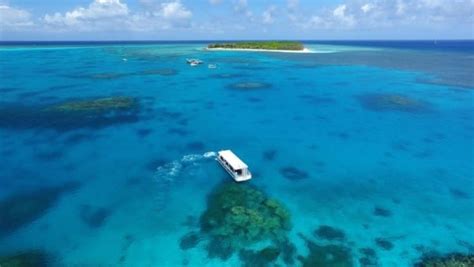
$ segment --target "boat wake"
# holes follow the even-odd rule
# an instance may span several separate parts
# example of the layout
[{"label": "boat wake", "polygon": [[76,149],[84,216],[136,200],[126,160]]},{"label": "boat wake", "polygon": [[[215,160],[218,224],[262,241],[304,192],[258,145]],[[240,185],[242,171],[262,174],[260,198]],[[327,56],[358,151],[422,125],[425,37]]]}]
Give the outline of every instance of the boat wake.
[{"label": "boat wake", "polygon": [[217,152],[210,151],[203,154],[194,154],[186,155],[179,159],[164,164],[157,167],[153,176],[153,179],[156,183],[157,188],[156,201],[155,207],[159,212],[165,208],[169,198],[169,193],[172,185],[177,181],[184,176],[191,176],[197,172],[202,162],[211,159],[215,159]]}]

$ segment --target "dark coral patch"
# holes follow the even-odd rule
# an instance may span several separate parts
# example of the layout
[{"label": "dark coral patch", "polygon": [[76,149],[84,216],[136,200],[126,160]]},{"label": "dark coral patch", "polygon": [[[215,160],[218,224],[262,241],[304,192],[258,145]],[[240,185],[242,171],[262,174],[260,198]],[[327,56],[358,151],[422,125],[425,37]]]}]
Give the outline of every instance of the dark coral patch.
[{"label": "dark coral patch", "polygon": [[370,94],[366,94],[360,95],[356,97],[360,104],[365,108],[369,110],[376,111],[394,111],[414,113],[418,113],[427,112],[431,110],[431,106],[429,103],[409,97],[404,95],[396,94],[368,93]]},{"label": "dark coral patch", "polygon": [[307,240],[306,242],[309,250],[309,255],[305,257],[299,256],[298,258],[301,263],[303,267],[313,267],[317,266],[332,267],[354,267],[353,259],[351,253],[349,249],[343,246],[332,245],[322,246],[316,244],[312,242]]},{"label": "dark coral patch", "polygon": [[376,245],[385,250],[390,250],[394,247],[393,243],[386,239],[382,238],[376,238],[375,241]]},{"label": "dark coral patch", "polygon": [[262,158],[268,161],[273,161],[277,155],[277,150],[273,149],[269,149],[269,150],[264,151],[262,156],[264,157]]},{"label": "dark coral patch", "polygon": [[271,264],[275,262],[278,258],[280,254],[280,250],[275,247],[267,247],[258,251],[254,251],[246,249],[242,249],[239,253],[239,257],[242,262],[244,267],[263,267],[272,266]]},{"label": "dark coral patch", "polygon": [[370,248],[363,248],[358,251],[362,254],[362,256],[359,260],[361,267],[374,267],[379,266],[378,263],[378,258],[374,249]]},{"label": "dark coral patch", "polygon": [[345,234],[342,230],[326,225],[322,225],[314,232],[315,236],[316,236],[323,239],[333,241],[341,241],[345,240],[346,236]]},{"label": "dark coral patch", "polygon": [[0,255],[0,266],[5,267],[45,267],[50,265],[51,261],[51,257],[46,253],[42,251],[38,250],[31,250],[29,251],[25,251],[17,252],[13,254],[9,255]]},{"label": "dark coral patch", "polygon": [[292,266],[294,263],[294,258],[296,254],[296,248],[294,244],[292,243],[287,239],[278,242],[277,245],[277,246],[281,253],[281,255],[283,262],[289,266]]},{"label": "dark coral patch", "polygon": [[197,246],[201,240],[201,238],[198,232],[194,232],[194,231],[186,234],[180,239],[180,243],[179,244],[181,249],[183,250],[187,250],[193,248]]},{"label": "dark coral patch", "polygon": [[244,91],[249,90],[249,91],[253,90],[264,89],[268,89],[272,87],[272,85],[268,83],[251,81],[245,81],[247,82],[242,82],[234,83],[230,85],[229,86],[230,89],[235,89]]},{"label": "dark coral patch", "polygon": [[295,168],[297,167],[293,167],[289,166],[291,167],[285,167],[280,169],[280,172],[286,179],[294,181],[301,180],[309,178],[309,174],[306,172],[302,170]]},{"label": "dark coral patch", "polygon": [[46,105],[25,106],[20,104],[5,104],[0,107],[0,128],[28,129],[35,128],[42,128],[53,129],[63,132],[80,128],[102,128],[114,124],[135,122],[139,120],[140,116],[141,105],[137,99],[130,97],[119,97],[111,97],[82,100],[74,100]]},{"label": "dark coral patch", "polygon": [[145,128],[141,129],[138,129],[136,132],[139,137],[144,138],[151,134],[153,131],[153,129]]},{"label": "dark coral patch", "polygon": [[14,195],[0,201],[0,236],[8,234],[17,230],[22,227],[31,223],[46,213],[57,201],[64,193],[76,190],[79,186],[79,184],[75,182],[70,182],[61,186],[45,188],[41,188],[37,190],[29,192],[25,192]]},{"label": "dark coral patch", "polygon": [[376,206],[373,211],[373,213],[375,216],[384,217],[389,217],[393,214],[392,213],[390,210],[380,207]]},{"label": "dark coral patch", "polygon": [[228,240],[216,236],[216,237],[211,238],[209,242],[206,247],[208,258],[218,258],[224,261],[228,260],[233,254],[234,253],[234,249]]},{"label": "dark coral patch", "polygon": [[95,207],[88,205],[81,205],[79,212],[79,215],[83,223],[92,228],[98,228],[102,226],[110,215],[111,215],[112,211],[109,209],[101,207]]},{"label": "dark coral patch", "polygon": [[221,74],[216,74],[210,75],[211,78],[224,79],[229,79],[240,78],[244,76],[245,75],[233,73],[223,73]]},{"label": "dark coral patch", "polygon": [[224,183],[216,188],[209,197],[207,208],[200,218],[200,226],[202,232],[208,234],[211,240],[207,248],[210,256],[214,255],[215,257],[226,258],[230,257],[234,251],[238,251],[247,245],[267,240],[275,241],[285,239],[286,233],[291,228],[289,212],[277,201],[269,198],[262,192],[257,189],[247,185],[232,183]]},{"label": "dark coral patch", "polygon": [[455,188],[451,188],[449,191],[452,196],[457,199],[469,199],[470,197],[470,195],[466,192],[462,190]]},{"label": "dark coral patch", "polygon": [[452,253],[453,254],[441,255],[427,255],[423,256],[419,262],[415,264],[415,267],[469,267],[474,266],[474,254],[470,254]]},{"label": "dark coral patch", "polygon": [[178,71],[174,69],[156,69],[152,70],[147,70],[137,73],[139,75],[152,75],[169,76],[173,76],[178,74]]}]

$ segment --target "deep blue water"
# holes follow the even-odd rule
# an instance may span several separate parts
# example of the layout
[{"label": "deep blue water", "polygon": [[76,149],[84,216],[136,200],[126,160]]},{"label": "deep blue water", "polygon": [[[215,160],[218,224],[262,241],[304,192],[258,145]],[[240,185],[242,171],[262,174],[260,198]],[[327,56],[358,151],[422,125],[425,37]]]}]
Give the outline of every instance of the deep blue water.
[{"label": "deep blue water", "polygon": [[[51,266],[241,266],[238,252],[226,260],[208,257],[209,239],[204,233],[194,248],[183,248],[179,242],[189,232],[199,232],[199,219],[215,186],[233,181],[207,153],[232,148],[249,166],[255,177],[249,183],[282,203],[290,211],[292,224],[287,238],[295,247],[294,266],[302,265],[297,256],[308,256],[308,240],[319,245],[332,244],[346,248],[353,266],[412,266],[424,255],[434,253],[473,253],[474,241],[474,112],[474,54],[472,41],[439,42],[435,45],[431,42],[309,42],[306,46],[320,53],[303,54],[203,51],[203,43],[11,43],[0,47],[0,255],[36,249],[52,255]],[[58,108],[72,101],[89,101],[122,97],[135,103],[123,109],[66,112]],[[325,225],[341,230],[345,238],[330,241],[315,234],[315,230]],[[191,67],[185,63],[186,58],[204,59],[205,65]],[[364,252],[373,248],[372,265],[364,265]],[[208,69],[207,63],[217,64],[217,69]],[[281,256],[278,263],[285,266]]]}]

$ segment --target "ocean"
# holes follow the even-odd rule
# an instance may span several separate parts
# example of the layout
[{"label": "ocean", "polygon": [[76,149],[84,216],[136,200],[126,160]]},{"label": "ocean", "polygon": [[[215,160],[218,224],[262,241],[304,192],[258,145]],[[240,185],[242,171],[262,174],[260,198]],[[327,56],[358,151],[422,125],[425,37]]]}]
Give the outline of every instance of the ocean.
[{"label": "ocean", "polygon": [[[0,42],[0,265],[13,257],[34,263],[26,266],[279,266],[413,266],[430,257],[474,253],[474,41],[305,41],[305,46],[317,53],[297,53],[205,51],[206,42]],[[249,167],[254,179],[238,185],[215,160],[215,152],[231,148]],[[202,59],[205,63],[192,68],[186,62],[187,57]]]}]

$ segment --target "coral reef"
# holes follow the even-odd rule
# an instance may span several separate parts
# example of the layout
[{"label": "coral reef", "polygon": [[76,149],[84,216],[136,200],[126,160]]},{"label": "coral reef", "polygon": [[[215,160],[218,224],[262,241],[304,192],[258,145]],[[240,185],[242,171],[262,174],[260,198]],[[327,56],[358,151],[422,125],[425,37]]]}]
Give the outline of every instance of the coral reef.
[{"label": "coral reef", "polygon": [[15,253],[11,255],[0,255],[0,266],[5,267],[47,267],[50,260],[49,257],[45,252],[38,250],[31,250],[29,251],[24,251]]},{"label": "coral reef", "polygon": [[41,128],[54,129],[60,131],[66,131],[81,128],[100,128],[119,123],[134,122],[138,121],[141,109],[141,105],[137,99],[131,97],[121,96],[111,97],[82,100],[76,100],[46,105],[37,105],[27,106],[20,104],[3,104],[0,108],[0,128],[28,129],[35,128]]},{"label": "coral reef", "polygon": [[61,186],[45,188],[41,188],[31,192],[23,192],[9,197],[0,201],[0,237],[15,231],[20,228],[34,221],[46,213],[57,201],[64,193],[76,190],[79,186],[79,184],[75,182],[70,182]]},{"label": "coral reef", "polygon": [[70,101],[47,108],[47,110],[53,111],[70,112],[95,112],[110,111],[128,109],[134,108],[137,104],[137,100],[133,97],[121,96],[117,96],[115,97],[111,97],[86,100]]},{"label": "coral reef", "polygon": [[403,95],[397,94],[383,93],[379,93],[369,94],[371,93],[357,96],[357,100],[358,99],[362,106],[370,110],[377,111],[390,111],[413,112],[425,112],[430,110],[430,106],[428,103]]},{"label": "coral reef", "polygon": [[376,238],[375,241],[376,245],[385,250],[390,250],[394,247],[393,243],[386,239],[382,238]]},{"label": "coral reef", "polygon": [[211,240],[209,248],[212,248],[212,242],[220,242],[219,249],[226,251],[226,245],[230,251],[237,250],[244,246],[265,240],[271,240],[276,242],[286,240],[286,233],[291,227],[289,212],[277,201],[269,198],[262,192],[257,189],[245,184],[225,183],[218,186],[210,195],[207,204],[207,208],[200,218],[200,226],[202,232],[209,234]]},{"label": "coral reef", "polygon": [[193,248],[197,246],[201,240],[201,238],[198,232],[191,231],[183,236],[180,240],[180,248],[183,250],[187,250]]},{"label": "coral reef", "polygon": [[377,207],[374,207],[373,213],[375,216],[384,217],[390,217],[392,214],[393,213],[389,210],[381,207],[375,206]]},{"label": "coral reef", "polygon": [[361,267],[374,267],[379,266],[378,263],[378,258],[374,249],[370,248],[363,248],[358,251],[363,255],[361,256],[363,257],[359,258],[359,263]]},{"label": "coral reef", "polygon": [[139,74],[144,75],[152,75],[169,76],[173,76],[178,74],[178,71],[174,69],[156,69],[154,70],[146,70],[139,73]]},{"label": "coral reef", "polygon": [[334,228],[330,226],[326,225],[322,225],[314,232],[315,236],[316,236],[323,239],[333,241],[341,241],[345,240],[346,236],[344,232],[342,230]]},{"label": "coral reef", "polygon": [[280,254],[280,250],[278,248],[269,246],[265,248],[258,251],[254,251],[246,249],[242,249],[239,253],[239,257],[242,262],[244,267],[264,267],[269,266],[277,260]]},{"label": "coral reef", "polygon": [[300,170],[295,167],[289,166],[290,167],[285,167],[280,169],[280,172],[286,179],[295,181],[297,180],[301,180],[309,178],[309,174],[306,172],[302,170]]},{"label": "coral reef", "polygon": [[238,83],[234,83],[229,86],[231,89],[246,90],[265,89],[271,88],[272,86],[272,85],[268,83],[258,82],[236,82]]},{"label": "coral reef", "polygon": [[269,150],[264,151],[262,156],[264,157],[262,158],[268,161],[270,161],[274,160],[277,155],[277,150],[273,149],[269,149]]},{"label": "coral reef", "polygon": [[280,251],[282,260],[286,265],[290,266],[294,265],[294,258],[296,254],[296,248],[294,244],[292,243],[287,239],[284,240],[279,242],[278,242],[276,246]]},{"label": "coral reef", "polygon": [[416,263],[414,267],[469,267],[474,266],[474,254],[467,254],[453,253],[448,255],[440,256],[423,256],[420,262]]},{"label": "coral reef", "polygon": [[106,208],[100,207],[96,208],[89,205],[81,205],[79,213],[80,215],[81,220],[88,226],[92,228],[97,228],[103,225],[112,212],[111,210]]},{"label": "coral reef", "polygon": [[298,259],[302,264],[303,267],[313,267],[317,266],[332,267],[350,267],[354,266],[353,261],[352,255],[349,249],[343,246],[332,245],[322,246],[316,244],[306,239],[306,243],[309,250],[309,255],[305,257],[299,255]]}]

